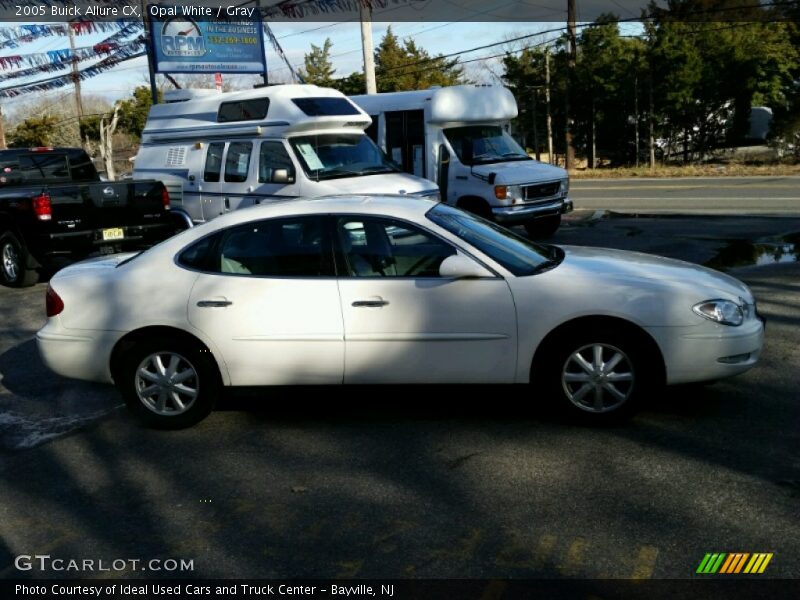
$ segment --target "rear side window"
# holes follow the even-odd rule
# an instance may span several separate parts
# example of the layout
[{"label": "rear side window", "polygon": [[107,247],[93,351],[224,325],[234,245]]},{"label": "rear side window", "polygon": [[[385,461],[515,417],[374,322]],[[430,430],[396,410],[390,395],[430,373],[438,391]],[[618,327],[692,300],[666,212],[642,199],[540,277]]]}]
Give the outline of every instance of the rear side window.
[{"label": "rear side window", "polygon": [[193,244],[180,255],[178,261],[181,265],[199,270],[226,275],[273,277],[324,277],[334,275],[332,255],[324,224],[324,217],[308,216],[259,221],[233,227],[216,233]]},{"label": "rear side window", "polygon": [[248,173],[252,147],[252,143],[248,142],[236,142],[230,144],[228,150],[225,163],[225,174],[224,178],[225,182],[242,182],[246,181]]},{"label": "rear side window", "polygon": [[254,120],[260,120],[266,118],[269,105],[269,99],[265,98],[257,98],[248,100],[222,103],[219,108],[217,122],[232,122]]},{"label": "rear side window", "polygon": [[307,116],[335,116],[358,115],[359,111],[350,101],[345,98],[329,97],[323,97],[319,98],[297,98],[292,100]]},{"label": "rear side window", "polygon": [[208,182],[219,182],[221,170],[223,153],[224,147],[224,143],[211,143],[208,147],[206,158],[203,179]]},{"label": "rear side window", "polygon": [[88,155],[83,152],[76,152],[70,154],[68,158],[72,181],[81,182],[86,182],[97,181],[98,178],[96,169]]}]

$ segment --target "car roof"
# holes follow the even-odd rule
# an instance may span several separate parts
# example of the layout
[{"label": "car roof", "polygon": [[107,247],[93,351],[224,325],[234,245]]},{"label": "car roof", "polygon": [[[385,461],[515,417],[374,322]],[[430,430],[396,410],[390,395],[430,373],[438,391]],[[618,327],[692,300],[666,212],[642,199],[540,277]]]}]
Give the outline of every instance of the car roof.
[{"label": "car roof", "polygon": [[242,223],[254,220],[287,216],[315,214],[329,214],[333,213],[383,215],[412,220],[418,220],[438,203],[436,201],[412,195],[335,195],[312,198],[301,198],[273,201],[237,210],[217,218],[211,221],[221,227]]}]

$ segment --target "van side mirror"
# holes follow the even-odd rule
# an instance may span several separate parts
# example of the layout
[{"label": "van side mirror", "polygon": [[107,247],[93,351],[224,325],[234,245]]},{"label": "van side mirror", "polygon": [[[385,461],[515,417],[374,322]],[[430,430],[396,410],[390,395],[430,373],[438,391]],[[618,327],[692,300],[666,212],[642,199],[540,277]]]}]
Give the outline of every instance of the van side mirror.
[{"label": "van side mirror", "polygon": [[290,183],[290,175],[288,169],[275,169],[272,171],[271,182],[274,183]]},{"label": "van side mirror", "polygon": [[487,269],[470,258],[461,254],[456,254],[448,257],[442,262],[439,268],[440,277],[454,279],[479,278],[493,277],[494,275]]}]

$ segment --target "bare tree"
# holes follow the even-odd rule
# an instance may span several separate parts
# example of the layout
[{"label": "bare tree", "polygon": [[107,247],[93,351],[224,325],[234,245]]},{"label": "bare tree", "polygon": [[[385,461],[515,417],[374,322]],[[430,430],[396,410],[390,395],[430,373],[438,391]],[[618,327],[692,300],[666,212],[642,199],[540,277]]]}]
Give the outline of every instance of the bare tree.
[{"label": "bare tree", "polygon": [[116,174],[113,158],[113,139],[114,133],[117,127],[119,114],[119,107],[115,106],[110,122],[107,123],[104,116],[100,122],[100,153],[104,163],[107,178],[111,181],[115,180]]}]

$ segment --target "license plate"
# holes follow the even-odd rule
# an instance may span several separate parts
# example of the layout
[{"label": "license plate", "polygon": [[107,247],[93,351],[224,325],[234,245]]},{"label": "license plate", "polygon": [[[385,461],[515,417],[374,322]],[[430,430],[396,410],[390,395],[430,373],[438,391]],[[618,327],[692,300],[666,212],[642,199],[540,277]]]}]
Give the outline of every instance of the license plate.
[{"label": "license plate", "polygon": [[111,228],[109,229],[105,229],[102,231],[103,241],[117,240],[124,239],[124,230],[121,228]]}]

